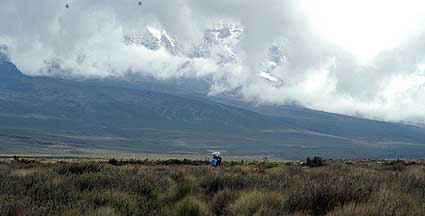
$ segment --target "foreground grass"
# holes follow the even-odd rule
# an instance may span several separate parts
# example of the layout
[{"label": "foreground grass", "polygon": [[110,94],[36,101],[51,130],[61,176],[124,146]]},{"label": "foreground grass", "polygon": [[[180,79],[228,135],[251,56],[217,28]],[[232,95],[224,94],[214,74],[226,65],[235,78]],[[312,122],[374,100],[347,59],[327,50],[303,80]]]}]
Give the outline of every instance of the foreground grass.
[{"label": "foreground grass", "polygon": [[211,168],[206,161],[173,160],[163,161],[121,161],[111,160],[107,162],[93,161],[40,163],[36,161],[16,160],[0,162],[0,215],[157,215],[327,215],[332,216],[343,215],[425,215],[425,165],[418,164],[406,165],[400,162],[384,165],[330,163],[326,166],[315,168],[302,167],[296,164],[268,163],[265,170],[260,168],[256,163],[239,162],[225,163],[221,168]]}]

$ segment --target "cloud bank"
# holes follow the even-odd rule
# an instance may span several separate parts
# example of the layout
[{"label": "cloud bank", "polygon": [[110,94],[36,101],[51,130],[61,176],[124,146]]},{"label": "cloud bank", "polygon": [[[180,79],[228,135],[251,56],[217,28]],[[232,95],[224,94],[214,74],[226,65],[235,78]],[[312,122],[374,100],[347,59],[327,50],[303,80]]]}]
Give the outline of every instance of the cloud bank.
[{"label": "cloud bank", "polygon": [[[0,44],[7,45],[10,59],[24,72],[30,75],[51,75],[89,77],[124,77],[129,73],[138,73],[152,76],[159,79],[190,78],[205,79],[211,83],[211,94],[236,92],[247,100],[267,104],[297,103],[313,109],[392,121],[408,121],[425,124],[425,34],[419,31],[411,38],[392,50],[384,51],[368,63],[360,63],[356,57],[321,37],[314,27],[297,1],[270,0],[262,2],[251,0],[220,0],[210,1],[188,0],[145,0],[140,7],[138,1],[128,0],[119,1],[113,0],[35,0],[31,1],[19,0],[1,0],[0,5]],[[225,63],[219,57],[223,49],[211,48],[209,57],[190,55],[194,48],[201,44],[205,30],[222,23],[231,23],[243,26],[243,33],[232,48],[237,54],[237,60]],[[173,36],[183,54],[173,55],[163,47],[153,50],[143,46],[126,45],[123,41],[126,35],[146,31],[146,26],[153,26],[157,29],[164,30]],[[270,81],[258,75],[271,47],[277,44],[282,48],[286,63],[277,66],[271,73],[279,82]]]}]

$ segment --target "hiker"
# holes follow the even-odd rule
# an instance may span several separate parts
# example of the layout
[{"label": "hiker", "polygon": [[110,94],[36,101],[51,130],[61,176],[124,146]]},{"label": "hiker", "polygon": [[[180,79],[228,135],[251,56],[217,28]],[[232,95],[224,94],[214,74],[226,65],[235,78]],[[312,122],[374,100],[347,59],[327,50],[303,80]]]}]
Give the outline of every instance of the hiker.
[{"label": "hiker", "polygon": [[212,155],[213,155],[213,159],[211,161],[211,165],[214,167],[220,166],[221,164],[222,157],[221,159],[220,154],[220,152],[213,152]]}]

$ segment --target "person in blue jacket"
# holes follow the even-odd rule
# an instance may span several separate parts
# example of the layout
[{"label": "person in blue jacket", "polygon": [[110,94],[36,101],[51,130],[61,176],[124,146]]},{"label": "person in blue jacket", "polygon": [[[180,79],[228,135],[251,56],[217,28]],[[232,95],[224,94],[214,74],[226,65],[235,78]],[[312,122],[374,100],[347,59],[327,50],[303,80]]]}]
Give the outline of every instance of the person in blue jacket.
[{"label": "person in blue jacket", "polygon": [[214,167],[220,166],[221,164],[222,157],[221,159],[220,154],[220,152],[213,152],[212,155],[213,155],[213,159],[211,161],[211,165]]}]

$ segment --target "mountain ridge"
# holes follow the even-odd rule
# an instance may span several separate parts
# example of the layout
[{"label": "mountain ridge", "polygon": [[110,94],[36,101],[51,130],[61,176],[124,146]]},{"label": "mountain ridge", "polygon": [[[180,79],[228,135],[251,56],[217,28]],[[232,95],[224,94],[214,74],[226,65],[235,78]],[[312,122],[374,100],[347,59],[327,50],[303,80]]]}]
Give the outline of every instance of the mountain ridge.
[{"label": "mountain ridge", "polygon": [[[160,84],[153,84],[151,91],[136,86],[144,83],[138,83],[131,87],[130,82],[113,85],[107,81],[70,80],[44,77],[30,77],[23,74],[11,62],[2,62],[0,67],[0,133],[8,136],[0,136],[0,148],[7,152],[77,152],[84,154],[94,151],[110,151],[162,153],[202,154],[214,149],[236,155],[267,155],[272,157],[299,158],[312,154],[325,156],[330,155],[344,157],[367,156],[372,157],[409,156],[416,155],[419,150],[425,149],[425,131],[420,127],[340,116],[305,110],[299,108],[283,109],[281,114],[267,110],[255,109],[243,103],[238,104],[234,101],[217,101],[213,98],[187,96],[168,93],[154,92],[155,88],[161,88]],[[351,131],[350,127],[341,127],[345,124],[352,124],[351,129],[364,127],[372,132],[367,134],[365,130]]]}]

